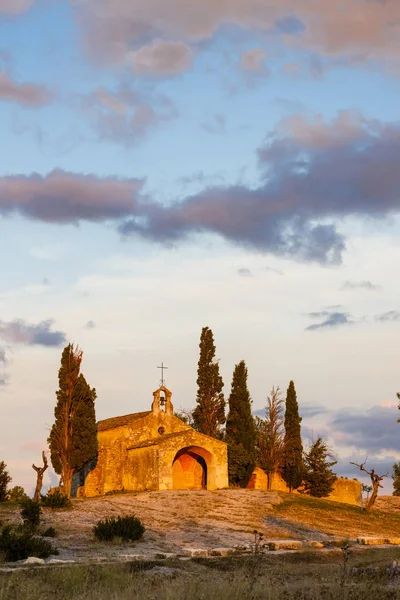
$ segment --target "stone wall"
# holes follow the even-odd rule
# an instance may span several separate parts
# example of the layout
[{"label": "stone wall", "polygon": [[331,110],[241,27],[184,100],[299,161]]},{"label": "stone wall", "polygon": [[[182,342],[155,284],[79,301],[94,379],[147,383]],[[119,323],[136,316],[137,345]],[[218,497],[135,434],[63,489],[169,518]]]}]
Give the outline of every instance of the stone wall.
[{"label": "stone wall", "polygon": [[[359,506],[361,505],[361,483],[357,480],[350,480],[343,478],[339,478],[335,481],[333,492],[325,499]],[[250,489],[267,489],[267,474],[261,469],[256,467],[247,487]],[[271,490],[276,491],[288,492],[290,491],[285,482],[279,473],[275,473],[272,477],[272,481]]]},{"label": "stone wall", "polygon": [[361,500],[362,496],[361,483],[357,480],[351,480],[343,478],[339,478],[335,481],[333,492],[330,494],[329,499],[334,501],[346,503],[361,506]]}]

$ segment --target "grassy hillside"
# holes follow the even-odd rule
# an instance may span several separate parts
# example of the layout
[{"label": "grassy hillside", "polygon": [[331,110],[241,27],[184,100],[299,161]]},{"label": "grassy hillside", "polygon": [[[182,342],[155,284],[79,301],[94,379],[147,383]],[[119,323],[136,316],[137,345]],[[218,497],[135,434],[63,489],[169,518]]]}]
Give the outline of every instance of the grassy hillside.
[{"label": "grassy hillside", "polygon": [[348,505],[320,499],[311,498],[297,494],[289,494],[279,493],[282,503],[274,505],[272,518],[267,517],[266,521],[285,528],[290,537],[304,537],[309,538],[315,536],[323,538],[333,536],[353,539],[361,535],[375,537],[400,537],[400,512],[397,498],[390,498],[386,497],[380,500],[375,511],[368,513],[355,506]]}]

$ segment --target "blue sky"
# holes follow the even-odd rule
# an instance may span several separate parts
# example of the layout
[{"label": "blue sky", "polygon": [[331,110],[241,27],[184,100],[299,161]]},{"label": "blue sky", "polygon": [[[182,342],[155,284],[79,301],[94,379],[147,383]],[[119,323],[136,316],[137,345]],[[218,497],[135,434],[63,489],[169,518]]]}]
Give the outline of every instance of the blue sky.
[{"label": "blue sky", "polygon": [[205,324],[213,329],[228,398],[234,364],[246,359],[254,410],[261,410],[273,384],[285,390],[291,378],[296,382],[306,438],[323,432],[340,457],[341,473],[351,475],[348,461],[368,458],[385,470],[400,458],[397,432],[397,342],[400,329],[400,291],[396,276],[399,262],[400,158],[400,5],[395,1],[342,0],[318,7],[310,0],[203,0],[199,3],[161,0],[52,0],[0,0],[0,269],[3,274],[0,284],[0,458],[8,463],[15,484],[33,487],[32,460],[39,460],[52,419],[61,349],[70,340],[84,349],[83,373],[98,392],[97,413],[99,418],[147,409],[158,381],[157,365],[165,361],[176,407],[194,406],[199,333]]}]

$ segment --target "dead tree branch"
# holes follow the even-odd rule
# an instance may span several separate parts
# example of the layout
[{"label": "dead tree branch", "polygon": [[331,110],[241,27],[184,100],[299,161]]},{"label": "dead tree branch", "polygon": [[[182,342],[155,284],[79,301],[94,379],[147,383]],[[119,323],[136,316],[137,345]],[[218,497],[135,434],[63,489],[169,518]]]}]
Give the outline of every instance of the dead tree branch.
[{"label": "dead tree branch", "polygon": [[367,502],[365,508],[368,512],[372,510],[378,495],[379,489],[384,487],[381,484],[381,482],[384,478],[389,476],[389,473],[381,475],[377,474],[374,469],[368,470],[365,467],[367,460],[368,456],[363,463],[359,464],[354,462],[349,463],[359,468],[363,472],[367,474],[370,478],[372,484],[373,492],[371,496]]},{"label": "dead tree branch", "polygon": [[44,473],[48,467],[48,461],[44,450],[42,453],[43,467],[38,467],[33,464],[32,463],[32,468],[36,471],[37,475],[37,480],[35,492],[33,498],[34,502],[38,502],[40,498],[40,493],[42,488],[43,482],[43,477]]}]

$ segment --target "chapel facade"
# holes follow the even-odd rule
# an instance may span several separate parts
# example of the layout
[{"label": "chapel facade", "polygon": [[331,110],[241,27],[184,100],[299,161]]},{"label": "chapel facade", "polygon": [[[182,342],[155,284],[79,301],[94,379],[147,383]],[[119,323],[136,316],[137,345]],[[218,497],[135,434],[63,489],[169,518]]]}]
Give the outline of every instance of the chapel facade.
[{"label": "chapel facade", "polygon": [[163,385],[153,393],[153,400],[150,411],[109,418],[98,423],[98,457],[74,476],[72,495],[83,497],[92,497],[111,492],[124,491],[195,490],[206,489],[211,490],[228,487],[228,468],[226,443],[198,432],[174,415],[171,399],[172,393]]}]

